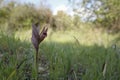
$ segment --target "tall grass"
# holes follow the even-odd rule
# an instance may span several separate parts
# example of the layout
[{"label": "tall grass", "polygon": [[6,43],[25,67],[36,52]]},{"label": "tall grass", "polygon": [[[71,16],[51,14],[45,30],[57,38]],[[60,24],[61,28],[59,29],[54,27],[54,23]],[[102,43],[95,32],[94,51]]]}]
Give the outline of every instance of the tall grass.
[{"label": "tall grass", "polygon": [[[0,72],[0,79],[3,80],[16,80],[22,78],[20,79],[24,79],[24,77],[21,78],[22,75],[25,76],[25,74],[23,74],[24,70],[21,70],[24,68],[26,68],[21,66],[25,66],[26,65],[26,61],[25,63],[24,60],[27,61],[25,60],[29,58],[33,56],[32,55],[33,52],[30,47],[30,44],[26,42],[22,42],[18,39],[16,39],[13,37],[8,36],[2,33],[0,33],[0,56],[1,54],[0,60],[1,58],[0,63],[0,69],[1,67]],[[21,68],[19,69],[20,66]]]},{"label": "tall grass", "polygon": [[[119,48],[119,44],[117,44],[113,49],[112,45],[115,40],[118,35],[110,35],[106,33],[98,32],[94,31],[93,32],[91,28],[90,30],[80,30],[82,31],[77,30],[61,32],[61,31],[56,32],[51,35],[52,36],[48,35],[48,38],[40,45],[40,49],[38,53],[41,53],[41,56],[39,56],[39,80],[119,80],[120,78],[120,58],[119,53],[120,55]],[[17,38],[8,36],[3,34],[0,34],[0,79],[2,80],[6,80],[10,75],[10,79],[8,80],[26,80],[24,79],[30,80],[34,79],[35,73],[34,75],[33,66],[34,62],[33,61],[33,57],[34,51],[30,41],[28,41],[29,37],[26,37],[26,40],[17,39]],[[107,64],[104,76],[103,75],[104,62],[105,63]],[[19,69],[15,68],[23,61],[25,61],[21,64]],[[14,70],[16,70],[16,72],[11,76]],[[27,31],[30,33],[32,32]]]}]

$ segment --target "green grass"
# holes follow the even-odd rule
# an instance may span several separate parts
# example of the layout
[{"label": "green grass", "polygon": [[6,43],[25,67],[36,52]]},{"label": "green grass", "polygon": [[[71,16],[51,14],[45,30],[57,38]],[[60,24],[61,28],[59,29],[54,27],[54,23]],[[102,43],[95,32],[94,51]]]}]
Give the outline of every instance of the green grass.
[{"label": "green grass", "polygon": [[[81,27],[80,29],[68,31],[59,31],[53,32],[49,29],[48,36],[43,43],[40,44],[39,57],[39,80],[82,80],[119,80],[120,78],[120,58],[119,45],[120,47],[119,40],[119,34],[108,34],[104,32],[102,32],[96,29],[94,30],[90,28],[84,29]],[[31,35],[31,29],[27,31],[17,32],[13,37],[5,35],[1,33],[0,36],[0,56],[1,54],[0,61],[0,79],[3,80],[10,78],[9,80],[23,80],[27,79],[28,80],[32,80],[34,77],[34,69],[33,63],[34,65],[33,57],[34,53],[34,49],[30,41]],[[107,66],[105,76],[103,76],[102,70],[104,62],[106,62]],[[20,65],[19,70],[15,68],[23,61],[25,61]],[[118,48],[112,48],[112,44],[113,45],[116,44]],[[16,71],[12,76],[12,73],[16,70]]]}]

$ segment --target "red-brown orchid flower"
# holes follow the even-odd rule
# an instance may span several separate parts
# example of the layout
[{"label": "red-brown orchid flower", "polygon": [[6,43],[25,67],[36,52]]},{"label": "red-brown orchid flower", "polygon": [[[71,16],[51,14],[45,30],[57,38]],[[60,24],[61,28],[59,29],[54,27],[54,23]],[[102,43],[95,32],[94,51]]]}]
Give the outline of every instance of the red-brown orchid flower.
[{"label": "red-brown orchid flower", "polygon": [[48,29],[45,25],[43,28],[40,34],[39,35],[39,30],[38,30],[36,25],[34,24],[32,24],[32,36],[31,40],[33,45],[35,46],[33,47],[37,50],[35,51],[38,51],[39,45],[45,38],[47,35],[47,31]]},{"label": "red-brown orchid flower", "polygon": [[37,25],[36,24],[32,24],[32,36],[31,40],[33,45],[34,45],[34,47],[36,50],[35,56],[34,61],[35,59],[35,64],[36,70],[35,68],[36,74],[36,80],[38,80],[38,74],[37,76],[38,72],[38,54],[39,44],[44,40],[47,35],[47,32],[48,28],[44,26],[40,34],[39,35],[39,30],[37,29]]}]

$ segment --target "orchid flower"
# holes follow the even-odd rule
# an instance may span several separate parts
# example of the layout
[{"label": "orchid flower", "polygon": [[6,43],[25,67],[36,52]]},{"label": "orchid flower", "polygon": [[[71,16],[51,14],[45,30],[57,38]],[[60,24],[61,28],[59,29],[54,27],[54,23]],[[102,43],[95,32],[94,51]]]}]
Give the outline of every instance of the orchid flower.
[{"label": "orchid flower", "polygon": [[32,36],[31,40],[33,45],[35,46],[33,47],[37,50],[35,51],[38,51],[39,45],[45,38],[47,35],[47,31],[48,29],[45,25],[41,32],[39,35],[39,30],[38,30],[36,25],[34,23],[32,26]]},{"label": "orchid flower", "polygon": [[36,80],[38,80],[38,66],[39,68],[38,63],[38,57],[39,59],[38,54],[39,44],[46,38],[47,34],[47,30],[49,29],[45,26],[43,28],[40,34],[39,35],[39,30],[38,30],[36,25],[34,24],[32,24],[32,36],[31,40],[34,47],[36,51],[35,55],[34,56],[35,65],[35,69],[36,77],[35,76]]}]

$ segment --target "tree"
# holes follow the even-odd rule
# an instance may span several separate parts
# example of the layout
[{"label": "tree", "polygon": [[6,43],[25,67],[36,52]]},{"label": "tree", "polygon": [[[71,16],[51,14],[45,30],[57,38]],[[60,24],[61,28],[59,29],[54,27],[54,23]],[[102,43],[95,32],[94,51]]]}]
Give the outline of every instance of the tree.
[{"label": "tree", "polygon": [[[98,24],[96,25],[100,24],[100,26],[108,29],[117,30],[119,31],[120,29],[119,23],[120,21],[120,13],[119,15],[120,11],[120,0],[80,0],[82,1],[76,0],[70,0],[70,2],[74,5],[72,6],[74,11],[82,17],[85,15],[86,17],[84,18],[88,21],[92,21],[96,24]],[[85,14],[86,12],[87,16]]]},{"label": "tree", "polygon": [[31,23],[40,23],[41,25],[45,23],[49,23],[50,21],[50,19],[52,15],[52,13],[50,9],[46,7],[42,6],[36,8],[33,4],[21,4],[14,2],[8,2],[7,4],[0,8],[0,24],[5,24],[5,25],[1,27],[3,28],[6,24],[7,26],[6,25],[8,31],[9,30],[19,30],[21,28],[31,28]]},{"label": "tree", "polygon": [[72,26],[72,18],[64,12],[63,11],[59,11],[58,10],[57,15],[53,16],[52,20],[52,24],[51,22],[53,29],[63,30],[68,29],[70,29]]}]

